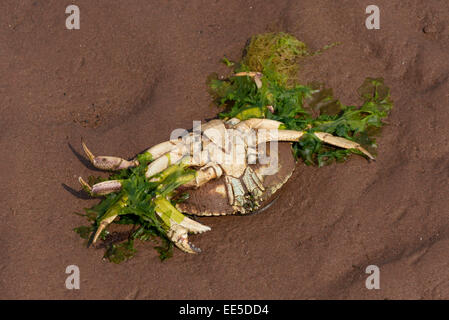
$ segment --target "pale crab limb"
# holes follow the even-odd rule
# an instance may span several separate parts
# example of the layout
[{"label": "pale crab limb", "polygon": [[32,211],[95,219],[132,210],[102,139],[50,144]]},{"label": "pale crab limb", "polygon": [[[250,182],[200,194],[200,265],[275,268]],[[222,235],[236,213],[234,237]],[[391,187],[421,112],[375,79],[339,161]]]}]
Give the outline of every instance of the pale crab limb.
[{"label": "pale crab limb", "polygon": [[259,72],[255,72],[251,71],[245,72],[245,71],[243,72],[239,72],[234,74],[234,76],[246,76],[253,77],[257,75],[258,74],[262,74]]},{"label": "pale crab limb", "polygon": [[168,237],[178,248],[187,253],[191,253],[193,254],[200,253],[201,249],[197,247],[188,240],[188,233],[187,229],[179,225],[175,224],[173,224],[167,232]]},{"label": "pale crab limb", "polygon": [[147,170],[145,175],[147,179],[148,178],[152,177],[168,168],[171,164],[177,163],[181,158],[182,160],[182,155],[181,155],[176,152],[170,152],[163,155],[152,162],[148,165]]},{"label": "pale crab limb", "polygon": [[164,197],[157,197],[153,200],[156,206],[155,209],[158,214],[166,225],[170,227],[172,224],[176,224],[186,228],[188,232],[196,233],[200,233],[211,230],[211,228],[193,220],[187,217],[183,214],[171,204],[171,202]]},{"label": "pale crab limb", "polygon": [[258,89],[260,89],[262,86],[261,77],[262,79],[263,74],[259,72],[239,72],[233,75],[236,76],[248,76],[252,78],[253,78]]},{"label": "pale crab limb", "polygon": [[180,148],[184,147],[184,145],[181,139],[177,139],[179,140],[169,140],[158,144],[152,147],[145,151],[150,155],[151,155],[152,159],[156,159],[167,153],[168,153],[176,149],[180,149]]},{"label": "pale crab limb", "polygon": [[208,164],[204,166],[197,171],[195,179],[183,185],[183,186],[188,187],[199,187],[211,180],[221,177],[223,173],[223,171],[221,167],[215,163],[208,163]]},{"label": "pale crab limb", "polygon": [[241,120],[237,118],[232,118],[226,121],[227,126],[228,125],[234,126],[241,122]]},{"label": "pale crab limb", "polygon": [[192,132],[187,135],[179,138],[166,141],[153,146],[145,151],[145,153],[151,156],[151,159],[156,159],[168,153],[172,152],[176,152],[180,153],[181,152],[185,153],[189,151],[192,152],[192,148],[194,147],[195,132]]},{"label": "pale crab limb", "polygon": [[167,236],[171,239],[178,248],[188,253],[199,253],[201,250],[188,241],[188,232],[196,233],[200,233],[211,230],[211,228],[195,221],[185,216],[178,210],[164,197],[159,197],[154,200],[156,207],[156,212],[168,228]]},{"label": "pale crab limb", "polygon": [[[297,141],[306,133],[304,131],[286,130],[270,130],[266,131],[264,130],[258,132],[258,143],[273,141],[288,141],[292,142]],[[323,132],[314,132],[315,136],[320,140],[328,144],[347,149],[354,149],[358,150],[368,157],[368,158],[372,160],[376,159],[366,150],[360,144],[350,140],[327,133]]]},{"label": "pale crab limb", "polygon": [[188,155],[184,156],[182,154],[174,152],[167,153],[149,164],[145,175],[147,178],[151,178],[164,170],[173,164],[182,164],[186,166],[203,166],[209,162],[207,151],[202,151],[199,157],[192,156]]},{"label": "pale crab limb", "polygon": [[78,180],[82,187],[86,189],[86,191],[87,191],[92,194],[92,187],[80,176],[78,179]]},{"label": "pale crab limb", "polygon": [[230,176],[226,175],[228,176],[225,176],[225,183],[227,187],[228,199],[230,205],[233,206],[239,206],[239,207],[244,205],[245,190],[240,180],[240,179]]},{"label": "pale crab limb", "polygon": [[[241,179],[230,176],[225,176],[225,182],[228,198],[229,203],[234,209],[244,215],[248,210],[250,206],[249,211],[252,211],[255,207],[259,206],[259,199],[265,189],[263,183],[258,175],[250,168],[252,167],[247,167]],[[251,199],[246,193],[245,188],[252,195]]]},{"label": "pale crab limb", "polygon": [[331,134],[323,132],[314,132],[315,136],[316,136],[322,141],[329,144],[343,148],[348,149],[354,149],[358,150],[367,156],[369,159],[374,160],[375,158],[365,149],[358,143],[355,142],[341,137],[331,135]]},{"label": "pale crab limb", "polygon": [[237,124],[236,128],[239,129],[239,128],[246,129],[246,128],[251,129],[265,129],[267,130],[278,129],[283,123],[279,121],[268,119],[254,118],[252,118],[241,122]]},{"label": "pale crab limb", "polygon": [[263,193],[265,189],[261,180],[257,175],[252,168],[248,166],[245,171],[244,175],[242,177],[243,182],[245,186],[249,193],[251,193],[255,198],[259,198]]},{"label": "pale crab limb", "polygon": [[145,151],[148,153],[152,156],[153,159],[159,158],[161,156],[166,153],[171,151],[177,147],[177,145],[175,141],[173,141],[169,140],[155,145],[147,150]]},{"label": "pale crab limb", "polygon": [[121,209],[126,206],[127,196],[123,195],[115,204],[111,206],[108,210],[102,217],[99,225],[92,241],[93,244],[95,244],[101,234],[101,233],[119,214],[120,209]]},{"label": "pale crab limb", "polygon": [[97,168],[103,170],[113,170],[113,171],[117,170],[126,169],[126,168],[138,166],[139,164],[137,160],[133,160],[129,161],[119,157],[107,156],[94,156],[92,152],[87,148],[86,144],[82,140],[82,146],[87,156],[92,164]]},{"label": "pale crab limb", "polygon": [[304,131],[286,130],[262,130],[257,132],[258,144],[260,144],[265,142],[276,141],[285,141],[294,142],[299,140],[305,133]]},{"label": "pale crab limb", "polygon": [[85,181],[80,177],[79,176],[79,181],[81,185],[89,191],[92,196],[101,196],[120,191],[122,187],[121,181],[119,180],[111,180],[105,181],[95,184],[91,186]]},{"label": "pale crab limb", "polygon": [[113,221],[117,216],[118,215],[113,215],[111,216],[110,216],[101,221],[99,226],[98,227],[96,232],[92,241],[93,244],[95,244],[103,230],[111,223],[113,222]]},{"label": "pale crab limb", "polygon": [[212,128],[219,130],[223,135],[225,127],[223,121],[219,119],[214,119],[209,121],[204,124],[202,124],[201,129],[204,132],[211,128]]},{"label": "pale crab limb", "polygon": [[[111,180],[105,181],[95,184],[91,186],[81,177],[79,177],[78,180],[81,185],[93,196],[101,196],[120,191],[122,187],[122,180]],[[162,176],[157,178],[152,181],[154,181],[165,178],[171,172],[169,168],[165,169],[167,170],[163,170],[164,174],[166,171],[166,175],[162,174]],[[200,178],[199,176],[199,181],[203,181],[205,179],[202,175]],[[217,173],[222,169],[218,167],[215,169]],[[200,184],[206,183],[205,181]]]},{"label": "pale crab limb", "polygon": [[[153,147],[146,151],[155,159],[155,160],[148,165],[146,173],[146,177],[149,178],[161,172],[173,164],[176,164],[189,154],[193,154],[195,145],[191,140],[194,139],[193,135],[189,135],[186,141],[179,140],[176,142],[173,140],[167,141]],[[169,150],[169,151],[164,153],[163,152]]]},{"label": "pale crab limb", "polygon": [[211,141],[218,146],[222,148],[224,147],[226,134],[226,128],[223,122],[224,121],[218,120],[220,119],[216,119],[208,122],[202,126],[202,131],[204,136],[208,138]]},{"label": "pale crab limb", "polygon": [[[239,123],[235,126],[236,130],[240,131],[245,135],[245,139],[247,146],[248,159],[249,163],[255,163],[257,156],[257,151],[256,151],[258,143],[260,143],[270,141],[274,141],[278,140],[278,129],[283,123],[275,120],[267,119],[252,118]],[[258,142],[257,139],[257,135],[265,136],[266,138]],[[296,134],[293,134],[293,138],[296,139]]]},{"label": "pale crab limb", "polygon": [[[120,191],[122,187],[122,180],[110,180],[97,183],[91,186],[81,177],[79,177],[78,180],[82,187],[86,189],[92,196],[101,196]],[[222,172],[221,168],[217,165],[212,164],[206,169],[214,170],[214,177],[210,177],[210,179],[206,179],[205,173],[208,177],[213,174],[207,170],[207,172],[199,171],[201,173],[197,180],[199,182],[194,184],[199,186],[205,183],[211,179],[221,176]],[[172,172],[165,170],[166,174],[161,177],[164,178]],[[183,185],[190,185],[188,183]],[[188,176],[187,179],[191,179]]]}]

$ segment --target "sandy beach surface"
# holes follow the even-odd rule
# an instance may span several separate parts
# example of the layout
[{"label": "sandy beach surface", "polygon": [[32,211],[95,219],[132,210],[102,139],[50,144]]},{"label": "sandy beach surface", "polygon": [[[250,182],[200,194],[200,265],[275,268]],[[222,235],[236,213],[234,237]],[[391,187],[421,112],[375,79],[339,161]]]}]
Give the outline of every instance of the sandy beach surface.
[{"label": "sandy beach surface", "polygon": [[[42,1],[6,0],[0,3],[0,147],[1,153],[0,299],[433,299],[449,299],[449,2],[445,0],[375,1],[380,10],[380,30],[368,30],[365,25],[367,1],[298,0],[256,1],[152,1],[144,0],[122,1],[70,1],[80,7],[80,30],[66,30],[66,2],[55,0]],[[371,163],[355,155],[347,163],[320,168],[306,166],[300,161],[276,203],[258,215],[199,218],[213,230],[190,238],[204,251],[199,255],[188,255],[176,249],[172,258],[161,263],[151,243],[138,243],[136,258],[119,265],[102,260],[104,249],[86,248],[73,228],[85,224],[85,219],[74,214],[99,201],[82,198],[76,177],[102,173],[94,170],[82,157],[81,136],[95,153],[130,158],[147,147],[166,140],[174,128],[192,128],[192,121],[213,118],[217,112],[207,91],[206,77],[213,72],[226,76],[229,72],[220,60],[223,56],[239,61],[246,41],[253,35],[270,31],[290,32],[315,50],[336,41],[340,45],[301,62],[300,81],[324,81],[345,104],[360,104],[356,91],[366,77],[383,77],[390,88],[395,106],[380,137],[377,161]],[[80,290],[68,290],[65,285],[67,265],[77,265],[80,270]],[[368,290],[365,286],[369,264],[380,268],[380,290]]]}]

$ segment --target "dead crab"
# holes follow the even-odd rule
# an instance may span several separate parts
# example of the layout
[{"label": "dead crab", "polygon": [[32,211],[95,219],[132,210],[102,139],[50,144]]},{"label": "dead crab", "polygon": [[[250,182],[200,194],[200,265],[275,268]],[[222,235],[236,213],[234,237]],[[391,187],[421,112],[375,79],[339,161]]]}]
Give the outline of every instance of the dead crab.
[{"label": "dead crab", "polygon": [[[200,135],[193,133],[155,145],[145,152],[154,159],[148,166],[146,172],[146,179],[157,179],[159,173],[167,169],[170,165],[180,163],[196,169],[196,178],[181,187],[189,193],[190,197],[184,202],[177,204],[177,209],[188,214],[202,216],[225,215],[238,213],[243,214],[252,212],[264,206],[290,177],[295,169],[295,161],[291,151],[291,143],[299,140],[306,132],[279,129],[282,123],[273,120],[254,118],[242,121],[233,118],[227,121],[216,119],[202,125]],[[180,214],[180,220],[173,217],[165,218],[169,226],[167,234],[177,247],[188,253],[196,253],[201,251],[188,241],[188,233],[203,233],[211,228]],[[139,165],[137,158],[130,161],[118,157],[104,156],[94,156],[83,142],[84,151],[95,167],[106,170],[118,170]],[[371,159],[372,155],[355,142],[323,132],[314,132],[315,136],[326,144],[348,149],[357,149]],[[103,195],[120,190],[122,184],[117,180],[110,180],[90,186],[80,177],[79,182],[89,189],[93,195]],[[92,242],[97,240],[102,230],[115,219],[117,215],[112,215],[101,221]],[[270,155],[270,161],[265,163],[254,161],[262,155]],[[278,149],[273,152],[267,145],[279,142]],[[163,219],[163,212],[156,207],[156,212]]]}]

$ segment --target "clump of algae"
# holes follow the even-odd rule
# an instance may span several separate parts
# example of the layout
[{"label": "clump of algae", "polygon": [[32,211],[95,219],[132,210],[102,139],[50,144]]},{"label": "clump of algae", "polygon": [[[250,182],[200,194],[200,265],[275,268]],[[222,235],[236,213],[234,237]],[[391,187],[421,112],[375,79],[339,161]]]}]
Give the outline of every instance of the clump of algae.
[{"label": "clump of algae", "polygon": [[310,55],[306,44],[300,41],[290,34],[282,33],[268,33],[257,35],[252,37],[249,44],[245,49],[246,53],[241,63],[246,66],[249,70],[262,73],[266,75],[276,76],[278,83],[289,86],[294,85],[298,71],[298,61],[301,57],[305,57]]},{"label": "clump of algae", "polygon": [[359,89],[363,103],[360,107],[349,105],[345,105],[333,97],[332,90],[325,88],[324,84],[303,85],[297,81],[300,59],[322,53],[339,43],[332,43],[315,52],[310,52],[305,44],[291,35],[282,33],[267,33],[253,36],[246,48],[241,62],[227,65],[234,68],[234,74],[225,79],[211,79],[209,85],[216,104],[225,110],[218,115],[223,119],[237,118],[241,120],[252,118],[265,118],[279,121],[283,123],[279,128],[306,132],[300,141],[293,143],[293,150],[296,157],[300,157],[308,164],[326,165],[334,161],[341,162],[345,160],[353,153],[360,154],[356,149],[343,149],[322,143],[313,133],[323,132],[362,144],[364,148],[373,152],[376,147],[374,133],[385,124],[381,121],[387,117],[393,105],[389,95],[389,89],[384,83],[382,78],[367,78]]}]

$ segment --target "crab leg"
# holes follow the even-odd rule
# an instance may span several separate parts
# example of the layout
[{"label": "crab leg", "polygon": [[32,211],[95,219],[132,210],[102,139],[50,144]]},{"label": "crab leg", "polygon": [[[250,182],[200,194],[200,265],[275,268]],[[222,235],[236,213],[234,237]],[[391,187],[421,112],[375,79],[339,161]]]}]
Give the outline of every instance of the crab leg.
[{"label": "crab leg", "polygon": [[187,253],[193,253],[193,254],[202,252],[201,251],[201,249],[192,244],[188,239],[188,230],[185,228],[179,225],[175,224],[173,224],[170,228],[167,233],[167,235],[172,242],[180,249]]},{"label": "crab leg", "polygon": [[[168,235],[177,246],[187,252],[196,253],[201,251],[187,240],[187,232],[200,233],[210,230],[210,227],[201,224],[191,219],[186,217],[180,212],[164,197],[154,199],[156,206],[156,212],[169,228]],[[123,195],[105,214],[102,218],[93,239],[92,243],[96,243],[102,231],[119,215],[120,209],[126,206],[127,196]],[[91,190],[92,194],[100,195],[116,191],[114,188],[121,187],[120,181],[116,180],[106,181],[95,185],[91,187],[80,177],[80,183]],[[97,185],[98,190],[96,193],[94,190]],[[111,186],[108,185],[109,181]]]},{"label": "crab leg", "polygon": [[198,160],[197,157],[188,155],[184,156],[179,152],[173,151],[160,157],[148,165],[147,173],[145,174],[147,178],[150,178],[166,169],[172,164],[178,164],[182,163],[186,166],[203,166],[209,162],[208,155],[207,151],[202,151]]},{"label": "crab leg", "polygon": [[[86,189],[92,196],[101,196],[120,191],[122,187],[122,180],[110,180],[97,183],[91,186],[81,177],[79,177],[78,180],[82,187]],[[223,172],[220,166],[213,163],[209,163],[209,164],[199,170],[194,180],[183,185],[190,186],[196,186],[198,187],[212,179],[216,178],[221,176]],[[186,158],[183,163],[188,166],[189,165],[196,165],[197,163],[191,158]]]},{"label": "crab leg", "polygon": [[[105,170],[119,170],[139,165],[139,162],[135,159],[131,161],[126,160],[118,157],[108,156],[94,156],[92,152],[89,150],[84,142],[82,142],[83,149],[92,164],[97,168]],[[156,159],[167,153],[172,151],[175,149],[179,149],[183,147],[183,142],[179,139],[177,140],[171,140],[160,143],[150,148],[144,152],[153,159]]]},{"label": "crab leg", "polygon": [[195,179],[183,185],[186,187],[199,187],[209,181],[222,176],[223,172],[222,168],[218,165],[214,163],[209,163],[203,167],[198,170]]},{"label": "crab leg", "polygon": [[169,140],[158,144],[152,147],[145,151],[146,153],[150,154],[152,159],[156,159],[167,153],[180,149],[184,146],[184,143],[179,139],[177,140]]},{"label": "crab leg", "polygon": [[177,152],[170,152],[158,158],[148,165],[147,171],[145,175],[146,175],[147,179],[161,172],[167,168],[172,164],[174,164],[178,162],[178,161],[182,159],[182,154],[181,154]]},{"label": "crab leg", "polygon": [[[282,123],[276,120],[252,118],[237,124],[236,128],[245,131],[249,129],[266,129],[258,132],[259,143],[273,141],[297,141],[305,132],[301,131],[287,130],[281,130],[273,131],[273,129],[278,129]],[[356,149],[360,151],[373,161],[374,158],[368,151],[355,142],[341,137],[334,136],[328,133],[322,132],[314,132],[315,136],[323,142],[336,146],[348,149]],[[264,131],[269,130],[271,131]]]},{"label": "crab leg", "polygon": [[[265,142],[274,141],[292,141],[290,142],[298,141],[305,133],[304,131],[286,130],[262,130],[258,132],[258,144]],[[367,150],[363,148],[360,144],[350,140],[327,133],[323,132],[314,132],[315,136],[320,140],[328,144],[347,149],[354,149],[358,150],[368,157],[369,159],[374,160],[374,158]]]},{"label": "crab leg", "polygon": [[89,191],[89,193],[93,196],[100,196],[107,195],[107,194],[120,191],[122,186],[120,180],[111,180],[105,181],[95,184],[91,186],[85,181],[80,177],[79,176],[79,181],[82,186]]},{"label": "crab leg", "polygon": [[287,141],[294,142],[299,140],[299,139],[306,133],[302,131],[288,130],[260,130],[262,131],[258,131],[258,135],[257,136],[258,140],[258,144],[259,144],[272,141]]},{"label": "crab leg", "polygon": [[102,217],[99,225],[92,241],[93,244],[95,244],[101,234],[101,233],[119,214],[120,209],[126,206],[127,196],[123,195],[115,204],[111,206],[108,210]]},{"label": "crab leg", "polygon": [[252,78],[253,78],[258,89],[259,89],[262,87],[262,83],[261,79],[263,75],[262,73],[258,72],[239,72],[233,75],[236,76],[248,76]]},{"label": "crab leg", "polygon": [[[227,175],[225,178],[225,184],[226,186],[229,204],[242,214],[248,213],[247,209],[246,204],[251,204],[254,206],[259,206],[258,200],[263,193],[264,189],[263,183],[258,175],[250,168],[252,167],[247,167],[241,179],[237,178]],[[254,200],[248,201],[248,197],[246,193],[245,188],[252,196]]]},{"label": "crab leg", "polygon": [[154,200],[156,206],[155,210],[162,220],[169,228],[167,235],[176,246],[187,253],[199,253],[201,250],[188,241],[188,232],[196,233],[200,233],[211,230],[211,228],[195,221],[185,216],[166,199],[161,197]]},{"label": "crab leg", "polygon": [[263,183],[260,178],[254,171],[251,167],[248,166],[245,171],[243,177],[242,175],[242,180],[247,190],[256,198],[260,197],[265,189],[263,185]]},{"label": "crab leg", "polygon": [[365,149],[359,144],[353,141],[340,137],[334,136],[328,133],[322,132],[314,132],[315,136],[316,136],[322,141],[329,144],[343,148],[348,149],[354,149],[358,150],[367,156],[369,159],[374,160],[375,158]]},{"label": "crab leg", "polygon": [[226,175],[228,176],[225,176],[225,182],[227,189],[229,204],[235,208],[235,209],[241,213],[246,213],[246,209],[244,207],[246,201],[245,200],[245,193],[246,193],[243,185],[240,179],[230,176]]},{"label": "crab leg", "polygon": [[245,130],[246,128],[251,129],[264,129],[269,130],[274,129],[278,129],[283,123],[279,121],[268,119],[253,118],[246,120],[239,123],[236,126],[237,129],[241,129]]},{"label": "crab leg", "polygon": [[216,119],[208,122],[201,127],[202,131],[205,137],[206,137],[210,140],[216,145],[220,147],[224,147],[225,140],[226,134],[226,129],[224,123],[220,120]]},{"label": "crab leg", "polygon": [[108,156],[94,156],[92,152],[87,148],[86,144],[82,140],[82,146],[86,154],[90,161],[96,168],[104,170],[112,170],[114,171],[136,166],[138,165],[138,161],[136,160],[129,161],[118,157]]}]

